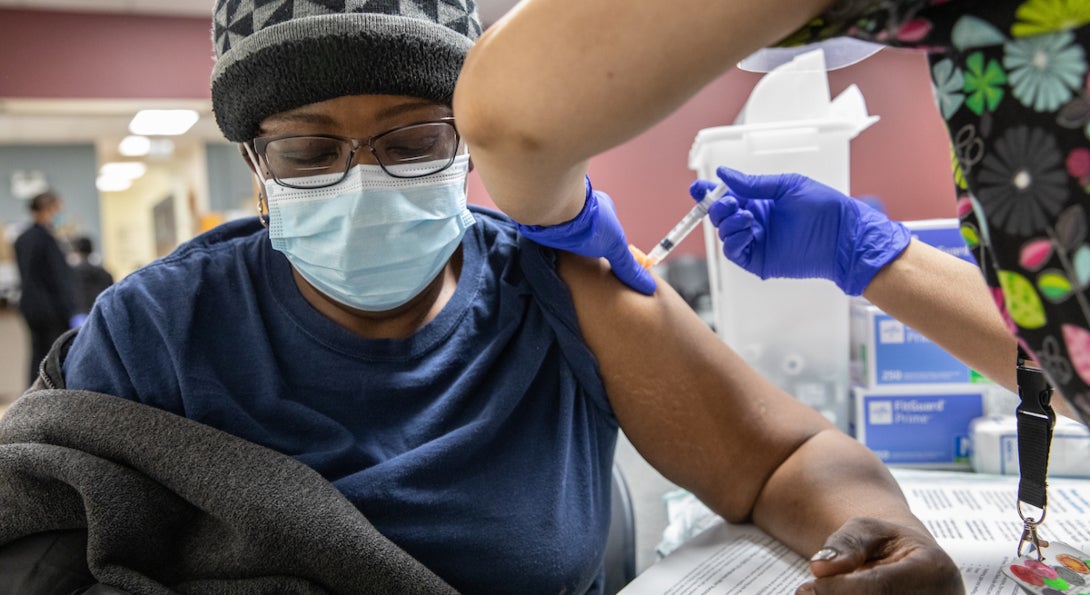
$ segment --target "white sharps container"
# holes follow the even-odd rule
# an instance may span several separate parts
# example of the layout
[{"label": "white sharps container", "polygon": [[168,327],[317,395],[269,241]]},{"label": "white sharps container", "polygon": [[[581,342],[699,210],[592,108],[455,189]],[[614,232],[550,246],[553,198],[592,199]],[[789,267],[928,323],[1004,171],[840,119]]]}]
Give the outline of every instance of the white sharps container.
[{"label": "white sharps container", "polygon": [[[849,299],[830,280],[759,279],[722,256],[722,244],[713,225],[704,221],[714,319],[718,335],[766,378],[818,410],[844,431],[848,431],[849,403]],[[861,92],[853,85],[831,102],[822,50],[802,54],[765,75],[755,86],[735,125],[700,130],[690,151],[689,165],[702,179],[717,180],[714,169],[723,164],[750,174],[801,173],[849,194],[849,141],[879,118],[868,115]]]}]

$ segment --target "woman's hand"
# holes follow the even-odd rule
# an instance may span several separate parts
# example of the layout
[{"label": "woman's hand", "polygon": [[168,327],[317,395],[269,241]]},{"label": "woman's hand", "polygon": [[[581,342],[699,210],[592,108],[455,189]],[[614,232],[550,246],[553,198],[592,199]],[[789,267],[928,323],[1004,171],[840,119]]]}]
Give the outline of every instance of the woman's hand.
[{"label": "woman's hand", "polygon": [[959,569],[946,552],[942,550],[931,536],[915,529],[872,518],[857,517],[850,520],[826,539],[821,550],[811,558],[810,569],[816,578],[800,586],[796,592],[800,595],[907,593],[925,593],[929,595],[962,594],[964,590]]}]

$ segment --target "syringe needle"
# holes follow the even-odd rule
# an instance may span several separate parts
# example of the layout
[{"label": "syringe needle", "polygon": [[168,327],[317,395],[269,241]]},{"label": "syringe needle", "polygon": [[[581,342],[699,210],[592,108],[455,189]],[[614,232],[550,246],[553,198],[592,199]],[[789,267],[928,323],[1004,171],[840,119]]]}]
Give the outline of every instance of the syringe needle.
[{"label": "syringe needle", "polygon": [[646,269],[659,263],[683,240],[698,226],[703,217],[707,215],[709,207],[725,195],[729,187],[721,181],[717,186],[707,192],[702,200],[696,204],[650,252],[642,263]]}]

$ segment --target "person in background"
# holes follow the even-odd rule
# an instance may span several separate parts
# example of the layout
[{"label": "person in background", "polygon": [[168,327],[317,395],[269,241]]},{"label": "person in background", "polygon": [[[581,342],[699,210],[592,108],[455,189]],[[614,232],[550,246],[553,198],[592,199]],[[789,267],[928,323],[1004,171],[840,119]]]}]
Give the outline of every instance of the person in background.
[{"label": "person in background", "polygon": [[[616,281],[604,262],[528,242],[503,214],[466,204],[470,158],[452,115],[451,99],[462,62],[481,30],[473,3],[445,0],[342,3],[219,0],[214,13],[213,112],[226,138],[237,143],[260,182],[259,217],[222,224],[118,282],[100,297],[76,336],[47,357],[46,376],[0,419],[0,494],[0,564],[6,550],[18,549],[32,562],[68,543],[71,564],[116,589],[200,584],[221,592],[335,592],[601,593],[614,451],[619,430],[659,471],[732,521],[755,523],[841,579],[842,593],[903,586],[938,595],[963,591],[958,569],[914,515],[881,460],[815,412],[761,378],[712,333],[675,292],[639,295]],[[41,443],[52,429],[63,450]],[[410,579],[396,586],[382,582],[401,573]],[[397,558],[377,570],[360,566]],[[224,467],[245,452],[253,459]],[[355,549],[362,534],[374,545]]]},{"label": "person in background", "polygon": [[84,236],[72,239],[72,249],[78,260],[73,268],[75,283],[75,307],[77,315],[81,317],[80,323],[90,311],[97,297],[114,282],[113,276],[98,262],[93,262],[94,247],[91,238]]},{"label": "person in background", "polygon": [[[633,137],[665,117],[712,80],[758,49],[775,45],[797,45],[842,36],[927,51],[940,111],[950,131],[962,232],[983,272],[910,238],[905,229],[874,210],[801,176],[753,177],[722,169],[718,177],[736,185],[714,214],[727,256],[763,277],[826,277],[854,296],[860,294],[986,376],[1014,391],[1017,344],[1021,341],[1085,422],[1090,422],[1090,250],[1086,204],[1090,180],[1090,92],[1086,52],[1090,42],[1090,11],[1087,2],[938,0],[746,0],[727,2],[637,0],[632,2],[525,0],[485,34],[468,58],[455,96],[455,114],[495,203],[545,244],[585,250],[585,230],[620,228],[598,222],[614,212],[595,208],[597,197],[584,191],[583,179],[588,159]],[[617,276],[641,292],[653,287],[632,266],[616,235],[607,254]],[[692,189],[701,197],[707,182]]]},{"label": "person in background", "polygon": [[66,260],[64,253],[53,233],[53,225],[64,207],[61,198],[53,192],[44,192],[32,198],[28,205],[34,222],[15,240],[14,249],[21,283],[19,309],[25,320],[29,331],[31,345],[28,378],[28,386],[37,377],[39,365],[56,339],[72,326],[75,313],[72,271]]}]

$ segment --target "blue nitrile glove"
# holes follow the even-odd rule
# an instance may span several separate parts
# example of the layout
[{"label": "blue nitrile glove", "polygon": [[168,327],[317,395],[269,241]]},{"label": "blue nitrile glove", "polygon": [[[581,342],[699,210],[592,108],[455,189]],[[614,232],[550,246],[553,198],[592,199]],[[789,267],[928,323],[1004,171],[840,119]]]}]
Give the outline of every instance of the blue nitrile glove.
[{"label": "blue nitrile glove", "polygon": [[[832,281],[848,295],[860,295],[880,269],[900,255],[910,242],[911,234],[901,223],[892,221],[880,212],[819,182],[798,174],[749,175],[721,166],[716,174],[731,190],[709,209],[709,216],[724,243],[723,252],[728,259],[761,278],[824,278]],[[716,183],[699,179],[690,186],[690,194],[699,201]]]},{"label": "blue nitrile glove", "polygon": [[613,203],[609,196],[602,192],[593,190],[588,176],[586,180],[586,201],[582,210],[574,219],[558,225],[544,226],[516,224],[519,231],[529,239],[539,244],[589,257],[605,257],[611,265],[613,274],[621,281],[635,290],[648,295],[654,293],[656,284],[650,273],[641,266],[629,250],[628,243],[615,211]]}]

